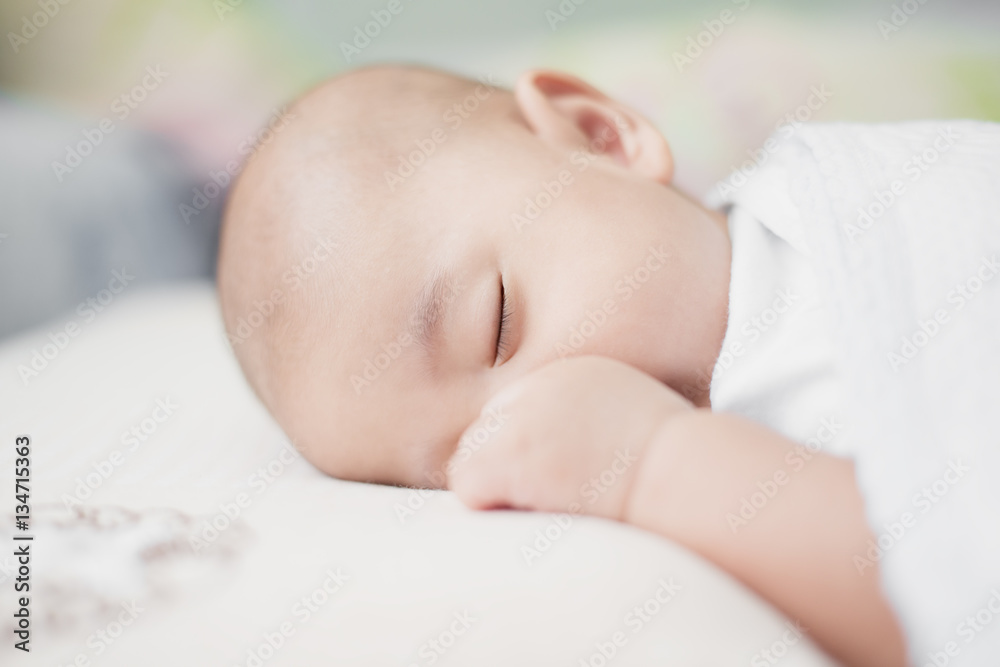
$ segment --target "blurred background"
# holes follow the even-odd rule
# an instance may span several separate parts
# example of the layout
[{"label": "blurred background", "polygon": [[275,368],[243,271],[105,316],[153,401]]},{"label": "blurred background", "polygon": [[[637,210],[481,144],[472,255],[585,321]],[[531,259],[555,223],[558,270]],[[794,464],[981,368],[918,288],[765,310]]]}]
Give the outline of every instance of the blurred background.
[{"label": "blurred background", "polygon": [[874,122],[953,117],[1000,121],[1000,3],[990,0],[823,0],[775,2],[760,0],[437,0],[3,0],[0,11],[0,251],[0,339],[59,316],[110,287],[115,270],[133,284],[212,277],[224,186],[255,144],[271,136],[261,130],[289,99],[322,79],[357,66],[390,60],[438,66],[476,78],[492,75],[507,85],[527,67],[550,67],[570,71],[641,110],[658,124],[674,147],[678,185],[700,198],[759,146],[789,112],[800,112],[799,120]]}]

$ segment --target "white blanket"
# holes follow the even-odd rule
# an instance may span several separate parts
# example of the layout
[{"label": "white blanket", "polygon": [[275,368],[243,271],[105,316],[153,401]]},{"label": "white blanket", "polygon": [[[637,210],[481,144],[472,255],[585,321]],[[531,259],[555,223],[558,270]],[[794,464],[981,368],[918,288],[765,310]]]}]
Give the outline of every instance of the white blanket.
[{"label": "white blanket", "polygon": [[969,121],[871,125],[830,124],[802,127],[795,135],[756,154],[757,164],[747,164],[748,183],[737,175],[720,186],[725,199],[786,230],[782,237],[800,235],[815,269],[819,288],[829,307],[836,368],[845,391],[847,419],[851,426],[845,453],[856,460],[857,475],[877,543],[854,559],[859,576],[872,576],[878,562],[886,593],[905,629],[913,665],[996,665],[1000,657],[1000,125]]}]

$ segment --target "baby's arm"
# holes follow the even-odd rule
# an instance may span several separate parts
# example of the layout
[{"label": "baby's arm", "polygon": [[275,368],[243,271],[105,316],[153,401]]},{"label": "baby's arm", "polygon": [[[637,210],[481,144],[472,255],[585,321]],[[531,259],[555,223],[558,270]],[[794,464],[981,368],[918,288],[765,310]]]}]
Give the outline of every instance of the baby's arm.
[{"label": "baby's arm", "polygon": [[[903,639],[893,614],[880,594],[877,571],[860,576],[853,564],[853,555],[865,553],[870,535],[851,462],[797,448],[809,461],[794,453],[797,445],[760,425],[733,416],[697,410],[669,418],[650,443],[625,508],[624,521],[669,537],[708,558],[761,594],[791,618],[801,621],[816,641],[847,664],[881,666],[904,665]],[[776,487],[776,493],[744,526],[726,515],[738,516],[743,499],[760,490],[758,483],[768,480]],[[797,457],[802,467],[791,473],[785,456]]]},{"label": "baby's arm", "polygon": [[[785,458],[797,445],[770,430],[740,418],[695,409],[675,392],[635,369],[611,360],[592,357],[555,362],[518,381],[483,410],[501,413],[503,426],[475,454],[460,447],[450,466],[450,487],[473,508],[510,507],[560,512],[573,511],[574,505],[586,513],[621,520],[665,536],[703,555],[744,582],[805,628],[820,645],[845,664],[887,667],[904,664],[903,640],[893,615],[879,592],[877,571],[868,570],[863,577],[853,567],[853,555],[863,553],[871,536],[864,518],[862,501],[855,485],[851,462],[800,450],[812,458],[788,477],[752,520],[734,530],[727,515],[738,515],[742,499],[759,490],[757,484],[790,467]],[[611,467],[619,480],[594,496],[587,483]],[[636,461],[622,470],[622,462]]]}]

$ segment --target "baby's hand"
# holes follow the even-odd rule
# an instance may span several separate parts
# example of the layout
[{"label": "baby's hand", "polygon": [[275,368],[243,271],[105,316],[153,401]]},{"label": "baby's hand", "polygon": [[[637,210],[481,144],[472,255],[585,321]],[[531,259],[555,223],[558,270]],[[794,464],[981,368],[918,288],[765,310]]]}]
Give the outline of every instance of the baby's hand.
[{"label": "baby's hand", "polygon": [[644,451],[658,429],[674,416],[694,409],[689,402],[657,380],[628,365],[603,357],[579,357],[550,363],[506,387],[485,405],[480,417],[466,430],[449,465],[449,486],[468,506],[479,509],[506,507],[558,512],[584,513],[622,520],[632,483],[638,473]]}]

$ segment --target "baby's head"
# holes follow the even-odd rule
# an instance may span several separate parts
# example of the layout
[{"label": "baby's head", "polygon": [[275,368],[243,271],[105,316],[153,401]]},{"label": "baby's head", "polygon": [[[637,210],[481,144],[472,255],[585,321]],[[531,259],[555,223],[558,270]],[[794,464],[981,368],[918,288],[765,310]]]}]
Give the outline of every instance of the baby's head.
[{"label": "baby's head", "polygon": [[251,386],[288,434],[320,470],[345,479],[440,487],[441,471],[465,429],[495,392],[539,366],[569,354],[598,354],[627,362],[673,387],[699,386],[694,403],[707,404],[707,388],[698,380],[714,363],[725,329],[729,274],[729,247],[723,220],[671,188],[673,161],[666,141],[644,117],[573,77],[549,72],[526,72],[512,90],[411,66],[359,69],[320,85],[293,105],[287,125],[249,162],[230,196],[223,226],[218,278],[221,304],[230,340]]}]

